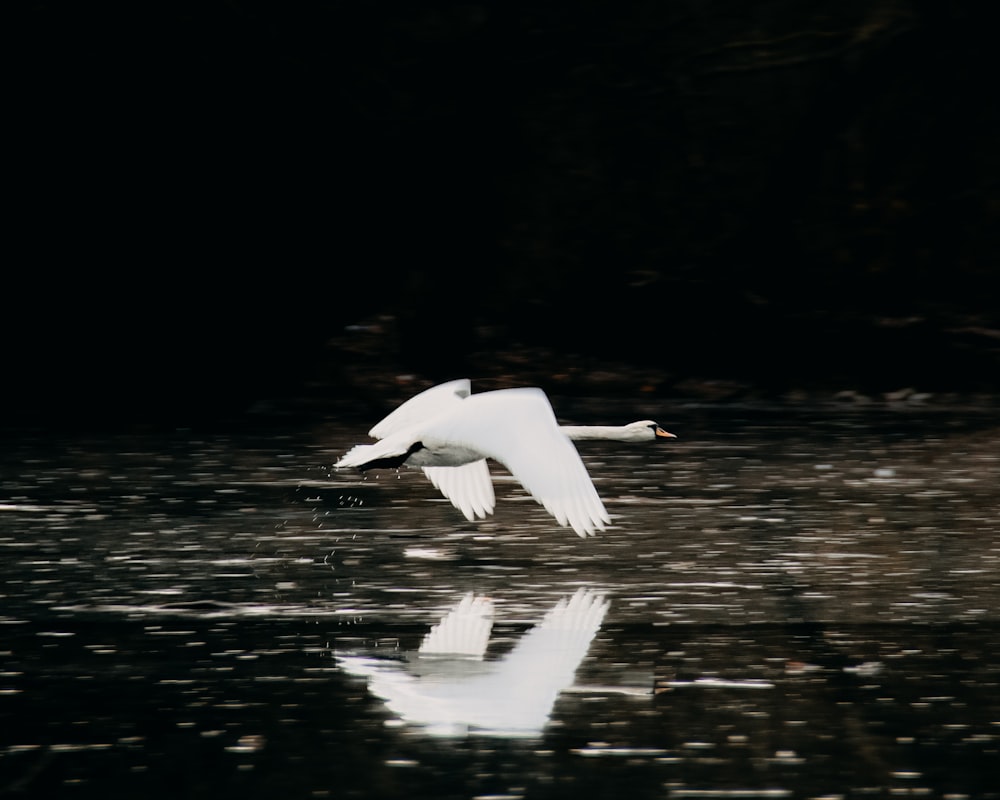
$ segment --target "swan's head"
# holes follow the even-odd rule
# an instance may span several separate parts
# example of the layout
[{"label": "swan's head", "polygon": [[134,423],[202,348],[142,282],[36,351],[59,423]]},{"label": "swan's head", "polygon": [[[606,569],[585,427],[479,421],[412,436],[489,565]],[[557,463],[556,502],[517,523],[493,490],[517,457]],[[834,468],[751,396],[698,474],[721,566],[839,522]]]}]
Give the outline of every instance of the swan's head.
[{"label": "swan's head", "polygon": [[658,441],[677,438],[676,435],[668,432],[659,426],[655,421],[649,420],[640,420],[624,426],[628,439],[635,441]]}]

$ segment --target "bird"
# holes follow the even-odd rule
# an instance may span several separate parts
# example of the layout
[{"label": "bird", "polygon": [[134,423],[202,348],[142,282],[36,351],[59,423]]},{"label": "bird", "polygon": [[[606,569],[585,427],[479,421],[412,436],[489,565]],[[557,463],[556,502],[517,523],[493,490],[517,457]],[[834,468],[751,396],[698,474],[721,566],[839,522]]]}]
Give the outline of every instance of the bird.
[{"label": "bird", "polygon": [[603,593],[581,586],[571,597],[562,597],[536,625],[519,638],[514,648],[499,658],[485,658],[494,621],[495,603],[489,598],[469,592],[439,620],[425,636],[416,654],[405,661],[337,653],[336,664],[348,674],[368,679],[369,692],[383,699],[390,710],[407,722],[421,726],[431,735],[458,736],[474,733],[493,736],[538,736],[548,721],[559,694],[573,686],[575,674],[611,605]]},{"label": "bird", "polygon": [[338,468],[355,467],[363,470],[404,466],[422,469],[435,487],[470,521],[484,518],[495,510],[495,496],[486,458],[501,463],[529,493],[562,527],[570,527],[583,539],[605,529],[612,522],[572,441],[586,440],[652,442],[677,438],[650,419],[619,426],[559,426],[545,392],[535,387],[502,389],[473,394],[469,379],[457,379],[430,388],[412,397],[374,426],[368,434],[378,442],[353,446],[334,466]]}]

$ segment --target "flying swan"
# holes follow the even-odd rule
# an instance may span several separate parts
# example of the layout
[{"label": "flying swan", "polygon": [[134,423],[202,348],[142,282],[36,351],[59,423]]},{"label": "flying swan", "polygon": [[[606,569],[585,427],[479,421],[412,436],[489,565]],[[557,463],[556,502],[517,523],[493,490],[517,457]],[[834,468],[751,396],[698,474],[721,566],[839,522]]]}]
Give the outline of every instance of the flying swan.
[{"label": "flying swan", "polygon": [[610,525],[610,519],[571,440],[601,440],[636,442],[677,438],[649,419],[622,426],[559,426],[545,393],[537,388],[514,388],[472,394],[469,379],[459,379],[433,387],[411,398],[368,431],[376,443],[352,447],[334,466],[338,468],[355,467],[362,469],[421,467],[436,488],[471,522],[494,512],[495,496],[486,458],[491,458],[502,464],[561,525],[570,527],[583,538]]}]

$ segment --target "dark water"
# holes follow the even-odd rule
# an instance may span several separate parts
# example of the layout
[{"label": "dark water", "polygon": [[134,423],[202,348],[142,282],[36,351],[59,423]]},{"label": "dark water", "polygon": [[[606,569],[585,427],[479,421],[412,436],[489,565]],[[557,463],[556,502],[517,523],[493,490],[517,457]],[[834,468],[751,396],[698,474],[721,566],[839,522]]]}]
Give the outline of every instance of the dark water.
[{"label": "dark water", "polygon": [[[0,466],[0,795],[54,797],[294,797],[423,798],[1000,797],[1000,418],[992,408],[832,408],[790,409],[632,409],[630,415],[656,417],[682,438],[662,448],[581,442],[580,449],[616,526],[586,542],[560,527],[501,475],[496,516],[476,525],[465,522],[417,473],[330,474],[327,466],[368,428],[368,420],[222,436],[179,432],[123,437],[8,435]],[[494,618],[484,659],[421,656],[416,652],[429,630],[468,593],[491,598]],[[575,595],[600,603],[590,631],[557,625],[555,610]],[[619,415],[582,404],[572,410],[580,421],[616,421]],[[457,708],[443,727],[433,720],[444,707]]]}]

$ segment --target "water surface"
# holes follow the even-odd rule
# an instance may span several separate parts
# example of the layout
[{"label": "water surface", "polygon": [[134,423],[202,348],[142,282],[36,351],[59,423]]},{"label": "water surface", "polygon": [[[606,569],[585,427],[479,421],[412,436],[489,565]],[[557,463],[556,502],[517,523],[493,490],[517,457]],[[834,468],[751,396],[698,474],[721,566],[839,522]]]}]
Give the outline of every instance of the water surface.
[{"label": "water surface", "polygon": [[[1000,742],[1000,502],[1000,420],[991,408],[691,408],[666,415],[658,408],[633,408],[634,417],[653,416],[682,438],[660,447],[581,442],[579,448],[616,524],[588,541],[559,526],[498,468],[496,516],[474,525],[439,497],[418,472],[332,473],[328,466],[371,426],[367,419],[219,434],[182,431],[125,436],[9,435],[0,466],[0,794],[55,796],[468,797],[996,797]],[[551,700],[539,701],[539,725],[513,731],[408,718],[371,675],[455,688],[521,662],[554,608],[582,592],[607,606]],[[493,621],[481,657],[419,654],[427,632],[470,593],[490,600]],[[528,697],[526,677],[474,690],[512,706]],[[580,422],[620,422],[598,403],[565,406]],[[566,640],[533,668],[539,680],[555,667]]]}]

